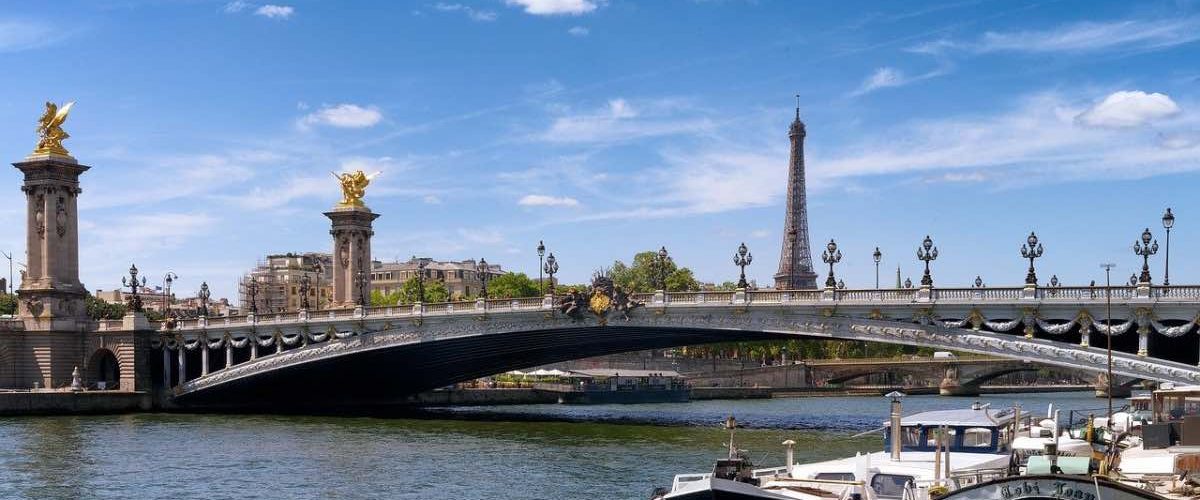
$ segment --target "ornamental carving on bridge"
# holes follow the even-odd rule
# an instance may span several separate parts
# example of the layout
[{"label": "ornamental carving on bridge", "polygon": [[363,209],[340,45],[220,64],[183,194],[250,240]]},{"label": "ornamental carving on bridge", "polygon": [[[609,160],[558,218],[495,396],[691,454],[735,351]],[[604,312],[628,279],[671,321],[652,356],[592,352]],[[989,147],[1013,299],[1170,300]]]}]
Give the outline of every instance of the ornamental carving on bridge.
[{"label": "ornamental carving on bridge", "polygon": [[589,312],[598,319],[598,323],[602,326],[607,324],[609,313],[618,312],[626,322],[630,320],[629,313],[634,309],[644,306],[644,303],[632,299],[629,293],[614,284],[606,269],[594,272],[591,287],[586,292],[573,288],[559,302],[559,311],[576,321],[583,321],[585,312]]}]

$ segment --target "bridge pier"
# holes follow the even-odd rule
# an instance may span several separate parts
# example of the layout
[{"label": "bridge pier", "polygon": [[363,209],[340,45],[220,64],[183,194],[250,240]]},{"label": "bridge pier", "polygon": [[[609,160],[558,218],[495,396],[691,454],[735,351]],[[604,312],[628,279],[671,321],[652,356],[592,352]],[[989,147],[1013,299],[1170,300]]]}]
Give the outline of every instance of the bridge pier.
[{"label": "bridge pier", "polygon": [[[1097,398],[1108,398],[1110,393],[1109,388],[1108,377],[1106,373],[1100,372],[1097,377],[1097,381],[1095,387],[1095,394]],[[1129,398],[1132,394],[1132,387],[1128,384],[1121,384],[1114,381],[1110,391],[1113,398]]]}]

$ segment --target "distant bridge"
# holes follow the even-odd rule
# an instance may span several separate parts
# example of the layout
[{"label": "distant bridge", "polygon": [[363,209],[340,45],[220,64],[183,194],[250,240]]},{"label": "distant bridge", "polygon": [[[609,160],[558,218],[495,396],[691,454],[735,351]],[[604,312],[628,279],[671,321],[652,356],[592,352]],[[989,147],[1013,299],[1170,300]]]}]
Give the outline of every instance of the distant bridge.
[{"label": "distant bridge", "polygon": [[634,311],[628,321],[617,317],[572,319],[556,312],[550,297],[370,308],[184,321],[174,329],[162,331],[155,347],[161,349],[162,363],[156,375],[172,392],[175,404],[202,406],[303,406],[373,404],[453,383],[520,368],[604,354],[716,342],[779,339],[798,337],[882,342],[978,353],[1092,371],[1105,371],[1105,351],[1093,344],[1111,331],[1114,344],[1113,372],[1122,376],[1187,384],[1200,383],[1200,336],[1193,334],[1200,311],[1200,287],[1114,287],[1111,328],[1104,320],[1104,288],[1088,287],[1046,289],[1006,288],[696,292],[643,294],[646,307]]}]

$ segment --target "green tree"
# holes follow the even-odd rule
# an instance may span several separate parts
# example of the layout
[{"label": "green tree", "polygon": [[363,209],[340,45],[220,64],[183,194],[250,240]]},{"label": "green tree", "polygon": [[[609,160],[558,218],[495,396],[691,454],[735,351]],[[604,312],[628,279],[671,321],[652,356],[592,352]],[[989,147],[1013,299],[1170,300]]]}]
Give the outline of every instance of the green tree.
[{"label": "green tree", "polygon": [[95,297],[89,293],[85,297],[85,308],[89,317],[95,320],[108,319],[120,319],[126,314],[126,306],[123,304],[114,304]]},{"label": "green tree", "polygon": [[534,297],[539,296],[538,284],[523,273],[507,273],[489,280],[487,288],[489,298],[511,298]]},{"label": "green tree", "polygon": [[0,315],[12,315],[16,314],[18,303],[16,294],[5,293],[0,295]]},{"label": "green tree", "polygon": [[610,270],[610,275],[617,286],[634,292],[647,293],[656,291],[659,285],[660,278],[665,272],[667,291],[696,291],[700,289],[698,282],[689,268],[679,268],[672,259],[668,259],[664,264],[659,258],[657,252],[647,251],[635,255],[630,266],[621,261],[615,261]]},{"label": "green tree", "polygon": [[[387,294],[376,291],[372,292],[372,306],[410,305],[420,300],[420,291],[417,279],[408,279],[399,289]],[[450,295],[442,280],[424,280],[424,303],[449,302]]]},{"label": "green tree", "polygon": [[726,281],[715,286],[715,291],[735,291],[737,288],[737,284],[732,281]]}]

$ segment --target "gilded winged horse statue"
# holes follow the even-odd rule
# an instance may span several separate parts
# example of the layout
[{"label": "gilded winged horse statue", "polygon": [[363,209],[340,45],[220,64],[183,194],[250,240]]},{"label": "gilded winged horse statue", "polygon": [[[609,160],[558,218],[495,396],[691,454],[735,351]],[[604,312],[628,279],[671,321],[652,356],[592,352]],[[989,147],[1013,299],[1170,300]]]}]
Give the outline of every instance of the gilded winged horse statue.
[{"label": "gilded winged horse statue", "polygon": [[53,154],[70,155],[61,142],[70,137],[61,127],[66,120],[75,102],[71,101],[60,107],[52,102],[45,102],[45,112],[39,120],[37,130],[39,137],[39,141],[35,150],[34,154]]}]

